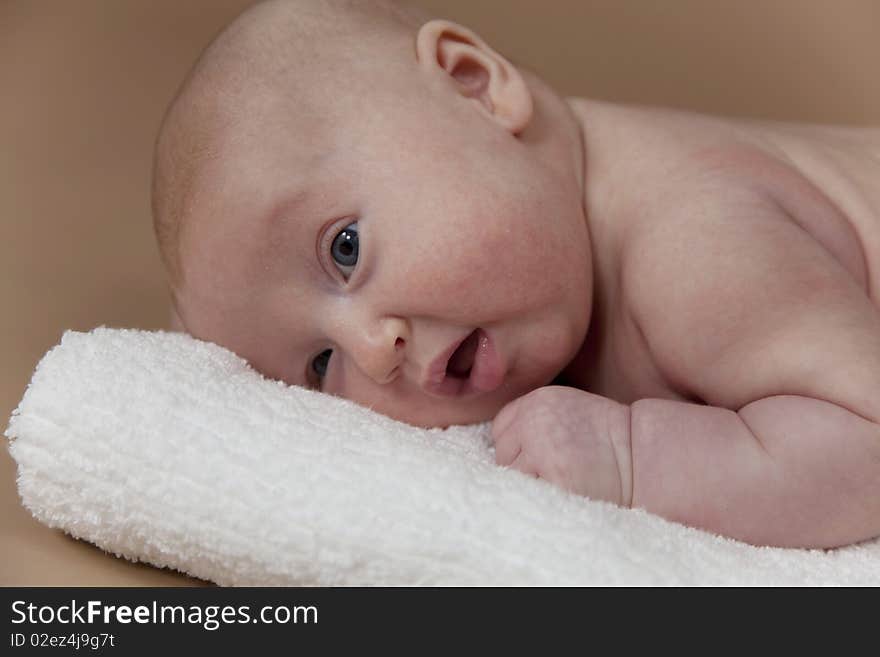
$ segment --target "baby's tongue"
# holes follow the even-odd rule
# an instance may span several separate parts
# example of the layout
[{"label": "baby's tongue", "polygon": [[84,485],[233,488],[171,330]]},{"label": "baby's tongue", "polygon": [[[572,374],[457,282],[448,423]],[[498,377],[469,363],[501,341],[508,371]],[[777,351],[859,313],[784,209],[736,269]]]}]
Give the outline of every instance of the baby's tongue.
[{"label": "baby's tongue", "polygon": [[478,343],[478,330],[473,331],[455,351],[449,361],[447,367],[447,374],[449,374],[461,377],[467,375],[472,367]]}]

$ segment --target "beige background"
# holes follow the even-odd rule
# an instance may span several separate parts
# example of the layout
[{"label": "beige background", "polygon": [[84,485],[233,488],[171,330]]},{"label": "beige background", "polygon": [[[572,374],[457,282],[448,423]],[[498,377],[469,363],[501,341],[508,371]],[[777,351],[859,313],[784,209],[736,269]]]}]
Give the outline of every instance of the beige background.
[{"label": "beige background", "polygon": [[[148,193],[151,145],[163,109],[192,60],[215,32],[249,2],[241,0],[0,0],[0,324],[0,423],[2,427],[20,399],[36,363],[66,329],[88,330],[99,325],[156,329],[166,327],[167,303],[163,275],[151,233]],[[506,1],[424,0],[416,3],[471,26],[508,56],[532,67],[565,94],[684,107],[708,112],[825,122],[880,123],[880,3],[876,0],[533,0]],[[15,468],[5,449],[0,449],[0,585],[117,585],[197,583],[180,575],[122,561],[37,524],[20,505],[15,488]]]}]

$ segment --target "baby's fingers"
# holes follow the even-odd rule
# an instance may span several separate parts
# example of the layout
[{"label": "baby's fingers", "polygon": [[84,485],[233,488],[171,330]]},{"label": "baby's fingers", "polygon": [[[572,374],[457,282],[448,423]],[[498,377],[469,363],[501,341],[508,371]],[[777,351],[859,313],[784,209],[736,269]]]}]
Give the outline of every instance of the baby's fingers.
[{"label": "baby's fingers", "polygon": [[510,464],[505,466],[535,478],[541,478],[537,467],[533,462],[528,453],[524,451],[520,451]]},{"label": "baby's fingers", "polygon": [[511,465],[521,452],[523,443],[521,433],[521,428],[516,420],[521,406],[518,398],[506,405],[498,414],[492,423],[491,435],[495,450],[495,462],[504,466]]}]

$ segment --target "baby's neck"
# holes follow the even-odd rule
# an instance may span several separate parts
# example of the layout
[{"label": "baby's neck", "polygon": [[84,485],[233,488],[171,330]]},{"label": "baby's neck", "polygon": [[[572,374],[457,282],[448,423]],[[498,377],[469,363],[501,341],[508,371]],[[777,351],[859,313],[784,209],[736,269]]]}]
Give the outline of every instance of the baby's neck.
[{"label": "baby's neck", "polygon": [[520,141],[531,148],[537,156],[541,158],[547,166],[561,171],[563,175],[572,176],[573,183],[576,184],[582,199],[584,190],[584,152],[580,122],[570,104],[560,96],[538,76],[525,69],[520,70],[532,94],[534,107],[533,118],[530,124],[519,136]]}]

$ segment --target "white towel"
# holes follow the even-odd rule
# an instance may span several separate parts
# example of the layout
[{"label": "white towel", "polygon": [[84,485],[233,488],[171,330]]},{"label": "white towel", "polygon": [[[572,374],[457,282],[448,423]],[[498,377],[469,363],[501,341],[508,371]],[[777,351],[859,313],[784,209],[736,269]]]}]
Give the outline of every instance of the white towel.
[{"label": "white towel", "polygon": [[264,379],[230,351],[182,334],[100,328],[88,333],[69,332],[41,361],[6,433],[19,470],[18,484],[23,503],[37,519],[124,557],[174,569],[227,585],[880,585],[880,540],[833,551],[758,548],[672,523],[639,510],[625,510],[569,494],[549,484],[494,465],[487,425],[434,430],[412,428],[346,401]]}]

